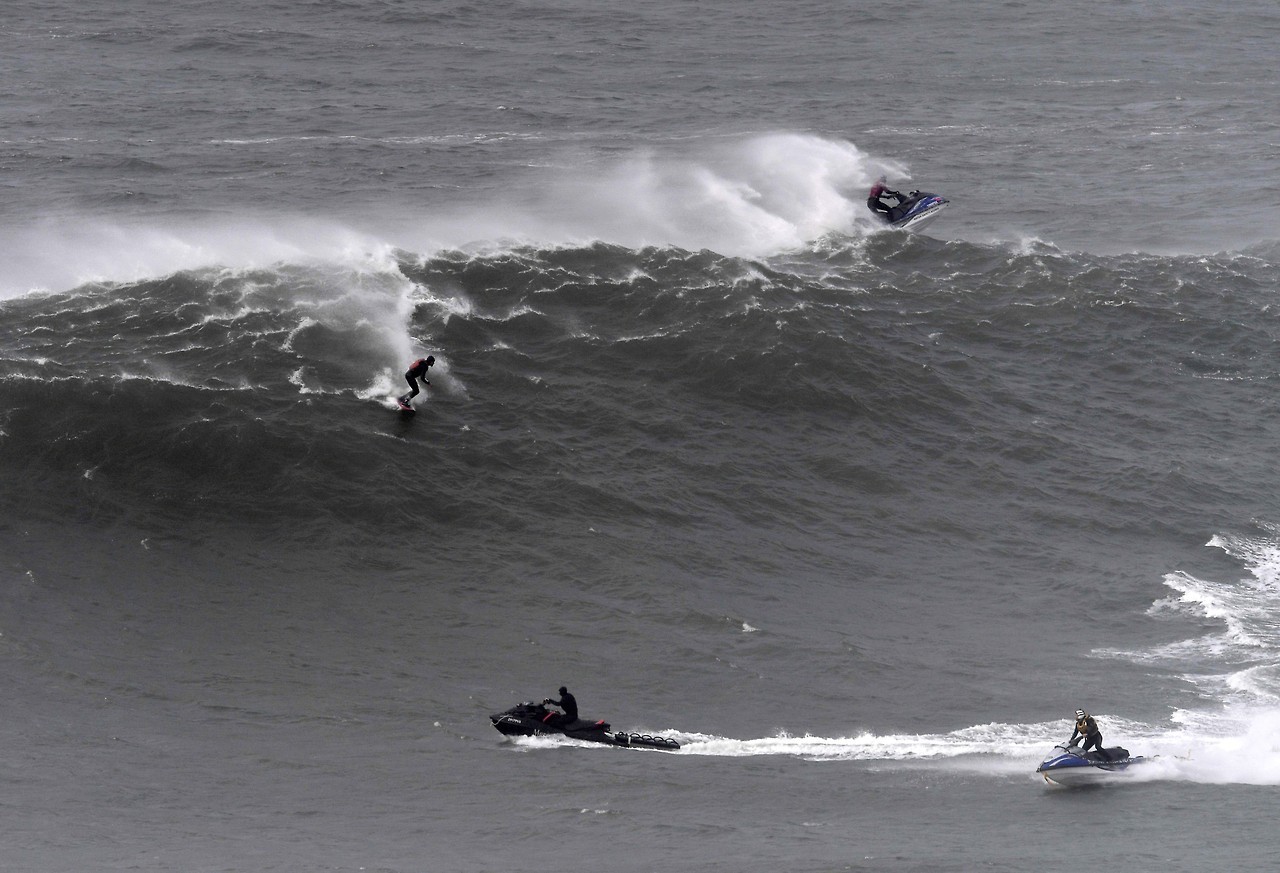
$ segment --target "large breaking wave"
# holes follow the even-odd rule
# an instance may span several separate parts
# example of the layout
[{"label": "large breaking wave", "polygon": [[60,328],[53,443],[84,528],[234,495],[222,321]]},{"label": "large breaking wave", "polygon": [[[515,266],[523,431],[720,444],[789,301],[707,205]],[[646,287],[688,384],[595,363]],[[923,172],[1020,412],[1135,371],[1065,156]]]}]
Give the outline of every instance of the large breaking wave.
[{"label": "large breaking wave", "polygon": [[453,197],[407,209],[400,205],[377,214],[347,214],[339,204],[328,217],[274,214],[269,203],[246,204],[242,217],[51,216],[29,225],[11,228],[0,239],[0,258],[6,265],[0,281],[0,299],[35,290],[60,291],[91,282],[134,282],[199,268],[263,268],[277,263],[350,262],[380,256],[393,249],[428,253],[462,247],[585,245],[599,241],[630,247],[671,246],[693,251],[707,248],[723,255],[753,257],[799,248],[828,234],[863,232],[872,226],[862,202],[868,181],[883,172],[902,173],[902,165],[869,156],[848,142],[795,133],[781,133],[741,139],[701,140],[681,146],[624,149],[608,156],[562,154],[554,165],[534,169],[517,183],[482,192],[469,202]]}]

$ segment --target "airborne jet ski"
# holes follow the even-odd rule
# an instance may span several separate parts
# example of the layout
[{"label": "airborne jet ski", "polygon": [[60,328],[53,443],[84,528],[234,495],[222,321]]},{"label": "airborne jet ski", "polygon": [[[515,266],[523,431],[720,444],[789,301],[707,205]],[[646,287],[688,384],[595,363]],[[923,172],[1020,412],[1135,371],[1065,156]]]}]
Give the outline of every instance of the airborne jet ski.
[{"label": "airborne jet ski", "polygon": [[543,703],[523,702],[508,710],[490,715],[491,722],[498,731],[507,736],[562,735],[575,739],[617,746],[674,750],[679,749],[679,743],[673,739],[619,731],[611,731],[608,723],[602,720],[594,721],[579,718],[565,725],[561,714],[547,708]]},{"label": "airborne jet ski", "polygon": [[936,218],[950,201],[939,195],[912,190],[905,201],[894,207],[885,217],[891,227],[902,229],[917,229]]},{"label": "airborne jet ski", "polygon": [[[939,195],[916,190],[905,195],[887,187],[886,178],[882,175],[870,188],[867,201],[868,208],[882,221],[892,227],[900,229],[917,229],[937,216],[949,202]],[[894,201],[895,205],[890,206],[890,200]]]},{"label": "airborne jet ski", "polygon": [[1131,756],[1128,750],[1119,747],[1083,752],[1077,746],[1060,744],[1055,747],[1053,753],[1038,766],[1037,771],[1047,783],[1065,786],[1092,784],[1114,780],[1130,773],[1132,768],[1150,759],[1140,756]]}]

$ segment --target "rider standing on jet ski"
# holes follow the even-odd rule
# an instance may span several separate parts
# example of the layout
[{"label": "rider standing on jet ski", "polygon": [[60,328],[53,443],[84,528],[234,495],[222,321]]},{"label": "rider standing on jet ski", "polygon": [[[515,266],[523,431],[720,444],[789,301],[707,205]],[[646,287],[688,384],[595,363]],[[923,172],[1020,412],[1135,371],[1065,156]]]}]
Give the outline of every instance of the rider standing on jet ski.
[{"label": "rider standing on jet ski", "polygon": [[1086,752],[1092,747],[1105,758],[1107,756],[1102,747],[1102,736],[1093,717],[1079,708],[1075,713],[1076,717],[1075,727],[1068,743],[1069,746],[1075,746],[1078,737],[1083,737],[1085,741],[1081,747],[1081,752]]},{"label": "rider standing on jet ski", "polygon": [[578,720],[578,709],[575,697],[562,685],[558,690],[561,697],[560,701],[547,698],[543,701],[544,705],[551,704],[559,707],[564,711],[558,723],[568,725]]},{"label": "rider standing on jet ski", "polygon": [[[908,196],[888,188],[886,184],[886,177],[881,176],[870,189],[867,201],[868,208],[886,221],[892,221],[894,217],[891,211],[906,202]],[[895,198],[897,202],[892,204],[885,202],[885,198]]]}]

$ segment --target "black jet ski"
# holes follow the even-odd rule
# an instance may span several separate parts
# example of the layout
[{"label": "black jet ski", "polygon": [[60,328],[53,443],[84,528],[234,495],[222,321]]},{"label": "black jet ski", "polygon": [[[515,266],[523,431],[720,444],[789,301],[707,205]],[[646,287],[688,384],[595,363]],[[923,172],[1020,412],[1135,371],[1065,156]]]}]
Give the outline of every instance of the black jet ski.
[{"label": "black jet ski", "polygon": [[491,722],[498,731],[507,736],[562,735],[570,738],[616,746],[670,750],[679,750],[679,743],[673,739],[619,731],[611,731],[608,722],[578,719],[566,724],[563,715],[540,703],[523,702],[508,710],[490,715]]},{"label": "black jet ski", "polygon": [[883,216],[890,226],[901,229],[918,229],[928,222],[934,220],[950,201],[939,195],[917,191],[912,191],[903,202],[891,209],[888,214]]},{"label": "black jet ski", "polygon": [[1149,760],[1142,756],[1132,756],[1125,748],[1115,747],[1085,752],[1073,745],[1059,745],[1054,747],[1054,752],[1040,764],[1037,770],[1047,783],[1065,786],[1092,784],[1114,780],[1130,774],[1133,768]]}]

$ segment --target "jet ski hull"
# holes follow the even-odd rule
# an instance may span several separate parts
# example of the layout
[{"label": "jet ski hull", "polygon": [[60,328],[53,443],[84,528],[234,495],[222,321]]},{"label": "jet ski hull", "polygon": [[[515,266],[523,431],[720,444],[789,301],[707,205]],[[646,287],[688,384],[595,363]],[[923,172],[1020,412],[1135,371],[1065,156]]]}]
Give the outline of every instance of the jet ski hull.
[{"label": "jet ski hull", "polygon": [[890,226],[899,229],[919,229],[936,218],[950,201],[938,195],[913,191],[912,197],[906,202],[893,210],[890,215]]},{"label": "jet ski hull", "polygon": [[579,740],[629,748],[648,748],[672,751],[679,749],[679,743],[672,739],[636,733],[610,730],[610,725],[602,720],[595,721],[579,719],[565,725],[560,715],[540,704],[525,702],[505,711],[490,716],[491,722],[498,731],[507,736],[564,736]]},{"label": "jet ski hull", "polygon": [[1082,752],[1073,747],[1057,746],[1054,753],[1040,764],[1037,771],[1049,785],[1074,786],[1105,783],[1131,775],[1132,769],[1148,760],[1142,756],[1130,756],[1127,750],[1118,747],[1106,750],[1104,755],[1094,752]]}]

